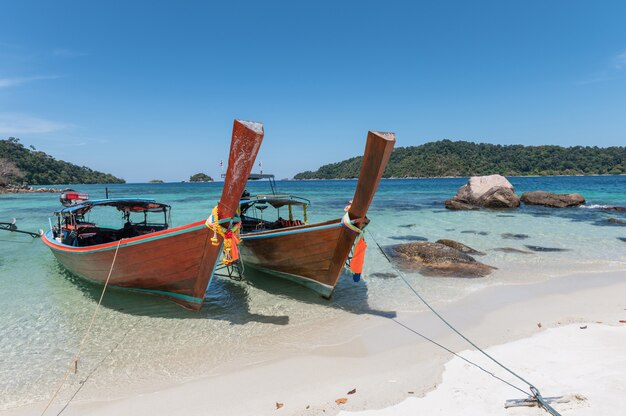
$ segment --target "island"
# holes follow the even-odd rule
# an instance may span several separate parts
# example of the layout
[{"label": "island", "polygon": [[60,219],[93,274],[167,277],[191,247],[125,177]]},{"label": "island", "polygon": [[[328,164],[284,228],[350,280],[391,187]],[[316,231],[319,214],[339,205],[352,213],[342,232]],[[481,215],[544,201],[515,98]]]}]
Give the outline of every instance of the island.
[{"label": "island", "polygon": [[209,176],[203,173],[199,173],[192,175],[189,180],[189,182],[213,182],[213,179]]},{"label": "island", "polygon": [[[538,146],[506,145],[460,141],[443,140],[427,143],[419,146],[399,147],[394,150],[383,177],[407,178],[412,177],[464,177],[489,175],[495,173],[508,176],[593,175],[626,174],[626,147],[611,147],[605,148],[586,146],[565,147],[549,145]],[[355,157],[343,161],[322,166],[317,171],[307,171],[296,174],[293,179],[348,179],[358,177],[362,157]]]},{"label": "island", "polygon": [[33,146],[25,147],[18,138],[11,137],[0,141],[0,186],[18,185],[23,186],[30,185],[79,184],[96,184],[125,183],[125,180],[106,173],[93,170],[85,166],[80,166],[60,160],[58,160],[42,151],[36,150]]}]

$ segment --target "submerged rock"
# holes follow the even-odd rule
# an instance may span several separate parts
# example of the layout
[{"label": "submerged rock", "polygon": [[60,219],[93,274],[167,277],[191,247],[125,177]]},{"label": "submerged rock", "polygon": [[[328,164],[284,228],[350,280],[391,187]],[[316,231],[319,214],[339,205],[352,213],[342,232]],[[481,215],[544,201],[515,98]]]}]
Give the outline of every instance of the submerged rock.
[{"label": "submerged rock", "polygon": [[447,239],[439,239],[436,243],[445,245],[466,254],[481,255],[485,255],[486,253],[481,252],[470,247],[462,243],[453,240]]},{"label": "submerged rock", "polygon": [[622,225],[626,224],[626,221],[620,219],[614,218],[609,218],[605,220],[610,224],[615,225]]},{"label": "submerged rock", "polygon": [[442,244],[426,242],[416,242],[392,246],[387,249],[389,253],[402,269],[409,270],[417,270],[421,273],[427,276],[466,277],[470,278],[475,277],[483,277],[488,275],[496,268],[484,264],[477,261],[471,256],[453,248]]},{"label": "submerged rock", "polygon": [[481,235],[485,236],[490,234],[489,233],[484,231],[466,230],[464,230],[460,232],[466,234],[472,234]]},{"label": "submerged rock", "polygon": [[527,248],[533,251],[538,252],[558,252],[569,251],[569,249],[559,248],[550,247],[546,247],[531,245],[526,245]]},{"label": "submerged rock", "polygon": [[624,242],[626,242],[626,237],[617,237],[619,241],[620,240]]},{"label": "submerged rock", "polygon": [[534,191],[532,192],[526,192],[522,194],[521,201],[528,205],[538,205],[555,208],[575,207],[585,203],[585,198],[581,195],[576,193],[570,194],[557,194],[544,191]]},{"label": "submerged rock", "polygon": [[618,206],[608,206],[606,207],[599,208],[603,211],[612,212],[626,212],[626,207]]},{"label": "submerged rock", "polygon": [[535,254],[531,252],[510,247],[503,247],[501,248],[496,248],[493,250],[506,253],[525,254]]},{"label": "submerged rock", "polygon": [[514,193],[514,188],[506,178],[500,175],[490,175],[488,176],[477,176],[471,177],[466,185],[462,186],[454,197],[449,200],[445,201],[446,208],[454,210],[472,210],[482,208],[490,208],[495,209],[520,207],[520,197]]},{"label": "submerged rock", "polygon": [[504,239],[510,239],[521,240],[529,238],[531,236],[524,234],[516,234],[508,233],[504,233],[500,236]]},{"label": "submerged rock", "polygon": [[398,277],[398,275],[394,273],[386,272],[375,272],[377,273],[372,273],[368,274],[368,277],[378,278],[385,279],[389,279]]},{"label": "submerged rock", "polygon": [[427,241],[429,240],[425,237],[414,235],[401,235],[397,236],[393,236],[389,238],[396,240],[415,241]]}]

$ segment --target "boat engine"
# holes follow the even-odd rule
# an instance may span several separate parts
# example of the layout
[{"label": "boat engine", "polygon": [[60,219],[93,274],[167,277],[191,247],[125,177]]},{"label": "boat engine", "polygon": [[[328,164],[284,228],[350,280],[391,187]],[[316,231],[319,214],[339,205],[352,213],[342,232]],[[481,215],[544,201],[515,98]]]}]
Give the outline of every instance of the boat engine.
[{"label": "boat engine", "polygon": [[69,191],[61,194],[60,199],[61,204],[66,207],[72,206],[82,202],[83,201],[88,200],[88,194],[74,191]]}]

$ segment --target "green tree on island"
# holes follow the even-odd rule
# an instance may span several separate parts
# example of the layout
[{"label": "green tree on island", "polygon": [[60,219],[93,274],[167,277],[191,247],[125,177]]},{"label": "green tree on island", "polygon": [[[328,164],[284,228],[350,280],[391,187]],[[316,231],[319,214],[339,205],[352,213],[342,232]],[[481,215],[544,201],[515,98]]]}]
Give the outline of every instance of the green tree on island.
[{"label": "green tree on island", "polygon": [[20,184],[24,182],[30,185],[75,184],[88,184],[125,183],[125,181],[112,175],[96,171],[84,166],[79,166],[56,159],[42,151],[37,151],[32,145],[28,149],[16,138],[11,137],[5,140],[0,140],[0,180],[10,184]]},{"label": "green tree on island", "polygon": [[203,173],[199,173],[192,175],[189,180],[191,182],[213,182],[213,179],[209,176]]},{"label": "green tree on island", "polygon": [[[396,148],[393,152],[383,177],[465,177],[479,175],[487,175],[496,173],[507,176],[552,175],[585,175],[626,174],[626,147],[613,147],[603,148],[586,146],[565,147],[549,145],[537,146],[505,145],[444,140],[416,146]],[[343,161],[322,166],[316,171],[308,171],[296,174],[293,179],[342,179],[358,177],[362,157],[355,157]]]}]

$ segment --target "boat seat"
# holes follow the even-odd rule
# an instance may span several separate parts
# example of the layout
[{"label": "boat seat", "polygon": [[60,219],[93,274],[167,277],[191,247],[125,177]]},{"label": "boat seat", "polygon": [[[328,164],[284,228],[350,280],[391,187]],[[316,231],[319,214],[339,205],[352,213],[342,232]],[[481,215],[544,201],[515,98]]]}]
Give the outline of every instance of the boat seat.
[{"label": "boat seat", "polygon": [[279,220],[281,227],[285,228],[286,227],[292,227],[299,226],[303,225],[303,222],[300,220],[287,220],[280,218],[279,219]]}]

